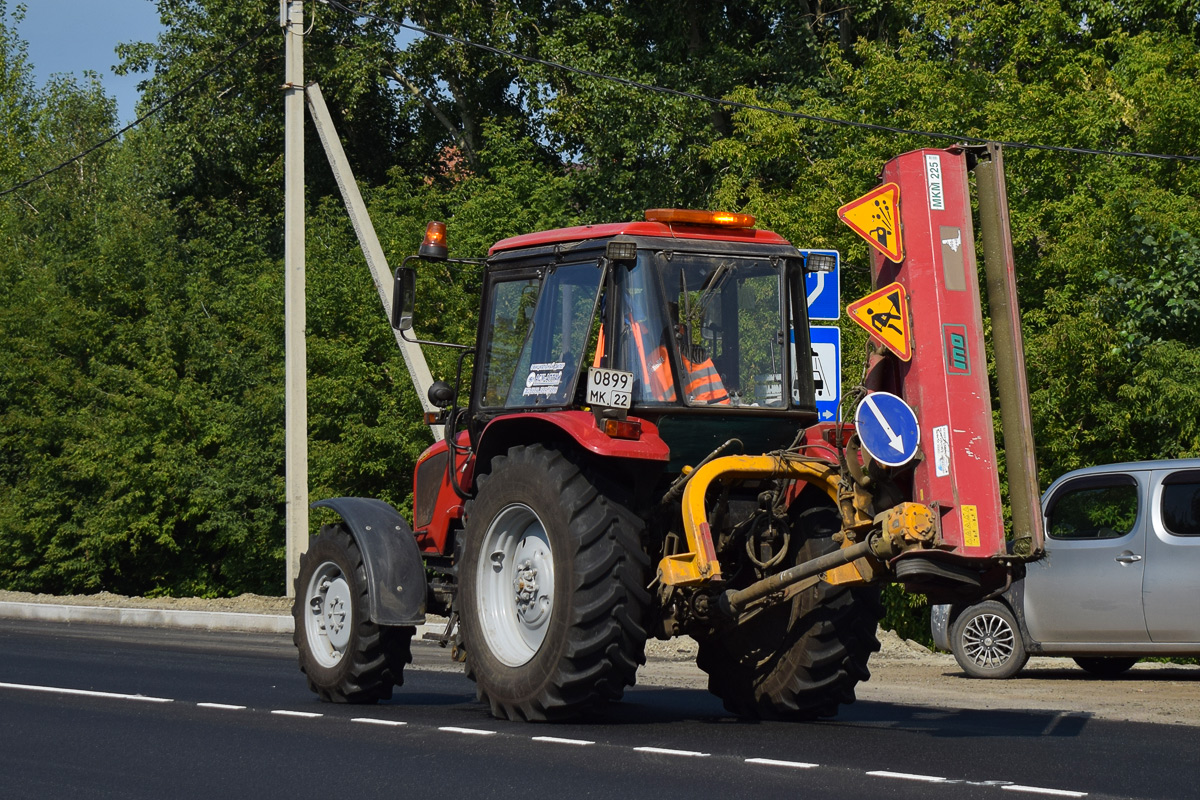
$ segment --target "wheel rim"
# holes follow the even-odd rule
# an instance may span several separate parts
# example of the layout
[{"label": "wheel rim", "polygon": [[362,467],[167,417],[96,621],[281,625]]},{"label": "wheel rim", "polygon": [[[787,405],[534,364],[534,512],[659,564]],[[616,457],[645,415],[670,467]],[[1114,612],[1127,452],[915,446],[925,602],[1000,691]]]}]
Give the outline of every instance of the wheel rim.
[{"label": "wheel rim", "polygon": [[1010,624],[1001,616],[989,613],[983,613],[970,620],[964,627],[962,635],[963,649],[968,659],[981,668],[996,668],[1002,666],[1011,659],[1015,646],[1015,633]]},{"label": "wheel rim", "polygon": [[477,576],[478,614],[489,649],[506,666],[518,667],[530,661],[539,650],[546,636],[553,610],[554,574],[552,551],[543,523],[533,510],[521,503],[506,506],[494,519],[483,538]]},{"label": "wheel rim", "polygon": [[329,560],[319,565],[309,581],[306,593],[308,613],[305,619],[305,629],[310,651],[317,662],[323,667],[329,668],[338,664],[344,656],[348,646],[353,625],[352,598],[349,585],[340,567]]}]

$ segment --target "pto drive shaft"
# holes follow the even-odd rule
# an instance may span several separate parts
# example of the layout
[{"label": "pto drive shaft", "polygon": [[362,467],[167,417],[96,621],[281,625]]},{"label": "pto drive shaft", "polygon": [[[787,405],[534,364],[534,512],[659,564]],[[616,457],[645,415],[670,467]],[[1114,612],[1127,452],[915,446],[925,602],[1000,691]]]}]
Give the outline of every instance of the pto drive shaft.
[{"label": "pto drive shaft", "polygon": [[880,537],[873,535],[864,541],[808,561],[759,581],[741,590],[728,590],[722,595],[720,603],[722,609],[735,618],[752,602],[784,589],[794,584],[860,558],[873,554],[876,542]]}]

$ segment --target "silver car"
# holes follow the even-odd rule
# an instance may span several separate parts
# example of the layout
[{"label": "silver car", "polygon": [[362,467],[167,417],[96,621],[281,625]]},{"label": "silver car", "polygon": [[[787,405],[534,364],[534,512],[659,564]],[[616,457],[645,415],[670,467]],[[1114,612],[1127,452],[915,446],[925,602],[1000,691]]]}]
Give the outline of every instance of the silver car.
[{"label": "silver car", "polygon": [[1068,656],[1094,675],[1109,677],[1125,672],[1144,656],[1200,656],[1200,459],[1110,464],[1068,473],[1052,484],[1041,499],[1046,523],[1046,558],[1027,566],[1027,574],[999,596],[976,603],[933,606],[931,619],[935,644],[952,651],[963,670],[971,677],[1008,678],[1020,671],[1030,655]]}]

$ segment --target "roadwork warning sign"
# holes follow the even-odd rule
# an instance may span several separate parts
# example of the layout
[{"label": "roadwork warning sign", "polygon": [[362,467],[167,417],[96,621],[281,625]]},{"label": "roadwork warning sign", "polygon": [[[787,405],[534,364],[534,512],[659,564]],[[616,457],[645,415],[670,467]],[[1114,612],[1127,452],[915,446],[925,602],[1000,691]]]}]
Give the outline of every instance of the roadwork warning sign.
[{"label": "roadwork warning sign", "polygon": [[889,182],[838,209],[838,217],[888,259],[896,263],[903,261],[904,251],[898,213],[899,189],[898,184]]},{"label": "roadwork warning sign", "polygon": [[901,283],[893,282],[848,305],[847,315],[865,329],[874,339],[897,355],[902,361],[910,361],[912,353],[909,315],[906,291]]}]

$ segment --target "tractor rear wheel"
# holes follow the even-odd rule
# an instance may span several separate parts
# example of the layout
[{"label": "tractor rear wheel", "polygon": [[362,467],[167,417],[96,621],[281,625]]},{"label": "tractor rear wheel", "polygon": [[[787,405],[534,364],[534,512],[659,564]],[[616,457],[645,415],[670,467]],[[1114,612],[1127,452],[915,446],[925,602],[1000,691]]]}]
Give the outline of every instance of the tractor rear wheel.
[{"label": "tractor rear wheel", "polygon": [[310,688],[324,701],[348,703],[370,703],[391,698],[393,686],[403,685],[402,668],[412,661],[411,642],[416,628],[380,626],[369,619],[368,585],[361,552],[350,533],[341,525],[325,526],[303,555],[295,583],[294,618],[294,642],[299,652],[299,669],[306,674]]},{"label": "tractor rear wheel", "polygon": [[478,695],[499,718],[534,720],[563,718],[604,700],[619,699],[625,687],[634,683],[638,666],[644,662],[647,558],[641,546],[642,522],[621,502],[620,493],[596,476],[589,475],[559,451],[538,445],[515,447],[492,460],[490,472],[477,477],[477,495],[466,507],[466,534],[459,571],[458,604],[467,675],[476,682]]},{"label": "tractor rear wheel", "polygon": [[[877,587],[840,587],[820,582],[799,592],[791,599],[764,610],[732,630],[700,638],[697,665],[709,675],[709,691],[720,697],[729,711],[742,716],[771,719],[811,719],[836,715],[838,706],[854,702],[856,684],[869,678],[868,659],[880,647],[876,633],[882,610]],[[839,528],[836,510],[819,505],[796,514],[793,519],[791,552],[781,568],[803,563],[838,548],[832,537]]]}]

